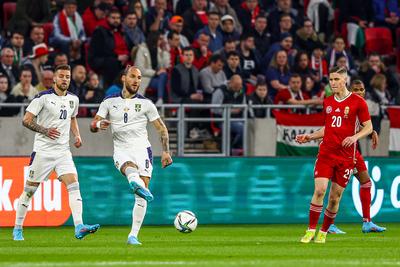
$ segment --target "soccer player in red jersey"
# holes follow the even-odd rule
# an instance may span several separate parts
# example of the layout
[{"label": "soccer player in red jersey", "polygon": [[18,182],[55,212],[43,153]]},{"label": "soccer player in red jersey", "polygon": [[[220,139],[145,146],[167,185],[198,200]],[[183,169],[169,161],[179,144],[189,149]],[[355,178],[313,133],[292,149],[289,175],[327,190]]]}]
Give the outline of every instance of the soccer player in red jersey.
[{"label": "soccer player in red jersey", "polygon": [[[356,166],[354,170],[354,175],[360,183],[360,197],[362,209],[363,217],[362,233],[377,232],[382,232],[386,230],[386,228],[377,225],[372,222],[370,217],[371,197],[371,180],[369,175],[367,169],[365,162],[361,153],[357,149],[356,156]],[[351,85],[350,91],[364,98],[365,96],[365,88],[364,83],[360,80],[354,80]],[[377,132],[374,130],[371,136],[372,144],[372,148],[375,150],[379,142],[379,138]],[[333,224],[328,228],[328,233],[339,234],[343,234],[346,233],[342,231]]]},{"label": "soccer player in red jersey", "polygon": [[[347,72],[346,68],[340,67],[335,67],[330,70],[329,81],[334,94],[324,100],[323,107],[323,111],[325,115],[325,123],[324,130],[309,134],[298,135],[295,140],[300,143],[304,143],[313,140],[323,138],[319,148],[319,152],[317,158],[314,169],[315,185],[314,193],[311,202],[309,214],[309,226],[304,236],[301,240],[302,243],[308,243],[314,239],[316,228],[323,206],[323,201],[330,178],[332,181],[329,194],[328,205],[326,209],[323,224],[315,240],[316,243],[325,243],[328,229],[331,224],[333,224],[339,207],[339,203],[344,190],[347,185],[355,167],[356,145],[358,140],[372,133],[372,125],[367,105],[364,99],[357,95],[352,93],[346,88]],[[360,124],[362,125],[362,129],[357,131]]]}]

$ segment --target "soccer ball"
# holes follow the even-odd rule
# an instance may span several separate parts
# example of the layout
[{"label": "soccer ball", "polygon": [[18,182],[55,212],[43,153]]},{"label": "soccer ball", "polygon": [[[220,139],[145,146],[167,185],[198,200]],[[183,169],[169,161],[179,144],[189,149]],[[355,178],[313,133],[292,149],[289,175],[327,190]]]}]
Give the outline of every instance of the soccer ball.
[{"label": "soccer ball", "polygon": [[193,232],[196,228],[198,223],[197,219],[194,213],[190,211],[186,210],[179,212],[176,216],[174,223],[175,228],[182,233],[189,233]]}]

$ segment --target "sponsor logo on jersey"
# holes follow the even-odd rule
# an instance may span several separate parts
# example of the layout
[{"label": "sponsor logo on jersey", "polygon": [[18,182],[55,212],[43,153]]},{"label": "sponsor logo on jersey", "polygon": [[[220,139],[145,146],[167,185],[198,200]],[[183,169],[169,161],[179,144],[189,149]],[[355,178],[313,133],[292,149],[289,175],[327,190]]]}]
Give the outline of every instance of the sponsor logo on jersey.
[{"label": "sponsor logo on jersey", "polygon": [[136,112],[140,112],[141,110],[141,104],[135,104],[135,110]]},{"label": "sponsor logo on jersey", "polygon": [[326,113],[328,114],[332,112],[332,107],[330,106],[329,105],[326,109]]},{"label": "sponsor logo on jersey", "polygon": [[346,106],[344,110],[344,118],[348,118],[348,115],[350,110],[349,106]]},{"label": "sponsor logo on jersey", "polygon": [[[24,222],[24,226],[58,226],[62,225],[67,221],[71,214],[68,199],[68,193],[66,189],[56,177],[56,173],[52,173],[47,181],[42,182],[38,188],[32,199],[28,214]],[[28,168],[30,157],[0,157],[0,226],[13,226],[15,221],[16,211],[18,203],[18,199],[23,190],[27,178],[36,174]]]},{"label": "sponsor logo on jersey", "polygon": [[74,101],[70,100],[69,102],[71,110],[72,109],[74,108]]}]

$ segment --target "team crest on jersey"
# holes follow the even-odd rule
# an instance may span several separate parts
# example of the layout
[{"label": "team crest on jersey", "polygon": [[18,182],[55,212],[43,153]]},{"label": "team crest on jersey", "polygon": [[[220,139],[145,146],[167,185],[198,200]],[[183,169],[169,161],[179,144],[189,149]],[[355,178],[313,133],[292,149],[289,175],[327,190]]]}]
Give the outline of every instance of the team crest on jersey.
[{"label": "team crest on jersey", "polygon": [[332,112],[332,107],[330,106],[329,105],[326,109],[326,113],[328,114]]},{"label": "team crest on jersey", "polygon": [[124,109],[124,112],[128,112],[129,110],[128,106],[127,108],[126,106]]},{"label": "team crest on jersey", "polygon": [[136,112],[140,112],[141,110],[141,104],[135,104],[135,110]]},{"label": "team crest on jersey", "polygon": [[346,106],[344,110],[344,118],[348,118],[349,111],[349,109],[350,111],[349,106]]},{"label": "team crest on jersey", "polygon": [[70,100],[72,101],[69,101],[70,107],[72,110],[74,107],[74,101]]}]

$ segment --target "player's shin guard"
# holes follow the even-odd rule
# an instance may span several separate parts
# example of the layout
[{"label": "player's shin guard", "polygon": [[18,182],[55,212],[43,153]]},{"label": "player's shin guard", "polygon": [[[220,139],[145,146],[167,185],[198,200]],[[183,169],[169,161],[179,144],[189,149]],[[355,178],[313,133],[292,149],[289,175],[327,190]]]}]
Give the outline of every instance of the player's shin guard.
[{"label": "player's shin guard", "polygon": [[363,221],[366,222],[370,222],[371,220],[370,216],[371,196],[371,187],[372,185],[370,180],[368,180],[368,181],[360,186],[360,198],[362,206],[363,217]]},{"label": "player's shin guard", "polygon": [[131,231],[129,235],[130,236],[138,237],[137,236],[140,229],[146,213],[147,205],[147,201],[139,196],[135,195],[135,203],[133,209],[132,220],[133,218]]},{"label": "player's shin guard", "polygon": [[74,227],[80,224],[83,224],[82,216],[82,212],[83,208],[81,195],[80,193],[79,182],[76,182],[72,183],[67,186],[67,190],[69,195],[69,204],[72,214],[74,223]]},{"label": "player's shin guard", "polygon": [[19,199],[16,214],[15,227],[13,228],[18,229],[22,229],[23,223],[26,216],[27,211],[31,202],[31,198],[32,198],[37,189],[37,186],[35,186],[25,185],[24,190]]},{"label": "player's shin guard", "polygon": [[327,232],[331,224],[333,224],[337,213],[330,212],[328,209],[326,209],[324,215],[325,215],[324,218],[323,224],[320,230],[320,231],[325,232]]},{"label": "player's shin guard", "polygon": [[312,203],[310,204],[309,217],[309,225],[308,229],[311,230],[315,230],[321,213],[322,211],[323,206],[321,205],[316,205]]}]

